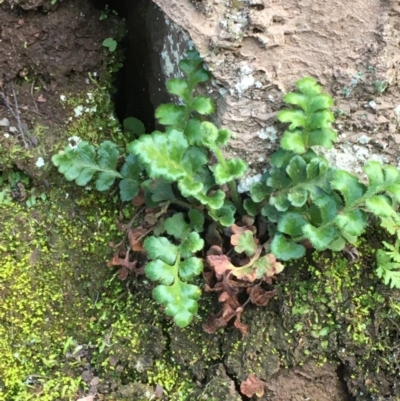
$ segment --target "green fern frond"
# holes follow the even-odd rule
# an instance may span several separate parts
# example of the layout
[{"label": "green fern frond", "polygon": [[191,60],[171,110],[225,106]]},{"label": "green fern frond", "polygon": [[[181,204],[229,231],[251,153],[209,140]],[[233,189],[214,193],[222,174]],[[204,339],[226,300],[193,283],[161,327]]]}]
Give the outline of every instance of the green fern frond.
[{"label": "green fern frond", "polygon": [[322,89],[312,77],[305,77],[297,82],[296,85],[300,93],[288,93],[284,98],[284,102],[299,107],[294,109],[279,111],[278,118],[281,122],[290,124],[289,129],[285,131],[281,141],[281,148],[291,151],[298,154],[304,154],[311,146],[321,146],[329,149],[337,139],[337,133],[329,126],[334,120],[334,116],[330,109],[333,105],[333,100],[328,94],[321,94]]}]

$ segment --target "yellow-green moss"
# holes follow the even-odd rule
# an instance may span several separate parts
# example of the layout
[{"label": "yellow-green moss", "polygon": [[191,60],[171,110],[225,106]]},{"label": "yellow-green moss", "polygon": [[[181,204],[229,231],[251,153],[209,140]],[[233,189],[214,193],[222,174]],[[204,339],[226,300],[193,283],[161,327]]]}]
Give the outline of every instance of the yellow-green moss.
[{"label": "yellow-green moss", "polygon": [[68,115],[67,130],[69,137],[76,136],[87,141],[96,146],[106,138],[113,141],[117,144],[124,145],[120,122],[116,119],[110,94],[108,88],[101,87],[95,80],[91,79],[91,84],[85,92],[78,94],[65,93],[62,102]]},{"label": "yellow-green moss", "polygon": [[[97,314],[92,297],[100,288],[99,282],[110,273],[104,267],[107,254],[107,242],[115,235],[114,212],[110,210],[77,209],[74,200],[66,201],[64,190],[54,190],[49,195],[48,200],[31,209],[16,203],[0,206],[0,259],[0,296],[2,300],[0,307],[0,353],[0,373],[1,381],[0,400],[28,399],[28,394],[35,393],[42,400],[53,400],[58,397],[68,399],[74,395],[80,383],[79,377],[63,375],[60,366],[65,367],[74,362],[67,359],[65,345],[70,336],[82,345],[97,333],[90,332],[88,322]],[[108,221],[101,227],[85,224],[85,215],[96,216],[102,214]]]}]

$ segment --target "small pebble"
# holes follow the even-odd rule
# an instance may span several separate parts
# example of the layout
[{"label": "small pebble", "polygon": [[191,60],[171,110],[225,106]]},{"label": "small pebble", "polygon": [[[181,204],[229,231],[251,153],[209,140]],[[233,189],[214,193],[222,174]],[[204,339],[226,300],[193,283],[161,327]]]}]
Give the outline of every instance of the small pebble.
[{"label": "small pebble", "polygon": [[10,122],[9,121],[7,118],[4,118],[0,120],[0,126],[5,127],[6,127],[10,126]]}]

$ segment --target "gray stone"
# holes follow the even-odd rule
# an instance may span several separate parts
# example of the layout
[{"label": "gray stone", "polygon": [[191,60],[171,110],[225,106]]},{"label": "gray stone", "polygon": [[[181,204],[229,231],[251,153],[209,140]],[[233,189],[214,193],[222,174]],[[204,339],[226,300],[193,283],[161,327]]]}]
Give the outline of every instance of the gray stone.
[{"label": "gray stone", "polygon": [[6,127],[10,126],[10,123],[8,119],[6,118],[4,118],[0,120],[0,126],[2,127]]}]

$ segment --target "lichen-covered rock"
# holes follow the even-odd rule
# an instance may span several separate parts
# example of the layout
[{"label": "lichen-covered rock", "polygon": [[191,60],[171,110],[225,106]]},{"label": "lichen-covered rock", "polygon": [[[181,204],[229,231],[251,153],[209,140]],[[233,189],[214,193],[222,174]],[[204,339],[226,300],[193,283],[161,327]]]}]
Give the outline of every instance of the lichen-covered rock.
[{"label": "lichen-covered rock", "polygon": [[[282,132],[282,126],[276,123],[275,114],[280,109],[282,96],[292,89],[295,82],[307,74],[321,82],[325,89],[333,94],[337,105],[337,125],[341,146],[334,151],[338,164],[357,171],[366,159],[379,157],[396,165],[399,154],[395,134],[399,119],[397,111],[399,104],[397,68],[399,64],[397,39],[400,29],[395,22],[400,12],[396,2],[388,3],[382,0],[373,0],[366,9],[364,0],[331,2],[302,0],[281,0],[272,2],[268,0],[203,1],[181,0],[154,0],[166,15],[157,17],[158,33],[150,33],[159,40],[152,40],[161,57],[152,61],[158,69],[158,76],[150,80],[156,87],[176,72],[176,62],[191,42],[198,49],[213,74],[214,80],[207,90],[218,102],[217,122],[231,130],[236,135],[230,142],[227,151],[232,155],[237,154],[250,164],[250,176],[255,175],[263,169],[275,146],[273,140],[263,134],[267,130],[278,130],[278,137]],[[362,143],[364,136],[372,137],[370,142]],[[147,29],[152,32],[151,24]]]},{"label": "lichen-covered rock", "polygon": [[50,0],[9,0],[10,5],[13,6],[17,5],[18,6],[25,10],[29,10],[44,6],[44,5],[49,6],[50,6]]}]

